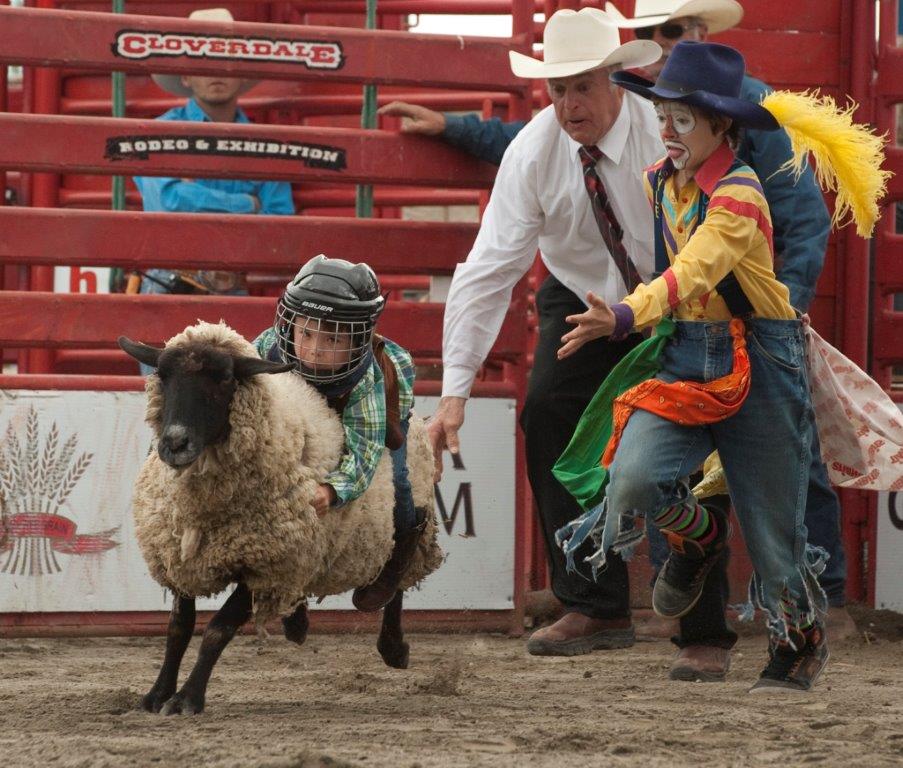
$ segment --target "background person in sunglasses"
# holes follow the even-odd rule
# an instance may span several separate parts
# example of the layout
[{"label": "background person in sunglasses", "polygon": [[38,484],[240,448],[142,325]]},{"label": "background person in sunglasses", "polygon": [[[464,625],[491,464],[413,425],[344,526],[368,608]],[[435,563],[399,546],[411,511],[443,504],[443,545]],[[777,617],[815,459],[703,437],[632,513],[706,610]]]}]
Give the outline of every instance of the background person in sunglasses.
[{"label": "background person in sunglasses", "polygon": [[[790,172],[776,172],[792,156],[788,135],[783,131],[743,130],[735,154],[756,171],[763,187],[773,220],[777,278],[790,288],[790,303],[802,313],[808,312],[823,265],[830,224],[829,214],[810,167],[797,182]],[[636,0],[634,18],[625,18],[611,2],[606,3],[606,13],[620,29],[632,29],[637,38],[657,42],[664,52],[661,59],[639,71],[655,81],[674,46],[682,40],[706,41],[710,35],[735,27],[742,20],[743,8],[736,0]],[[680,633],[673,639],[679,649],[670,672],[672,679],[699,680],[722,680],[729,666],[729,650],[737,637],[726,625],[723,610],[728,594],[726,553],[707,581],[699,606],[680,621]],[[812,462],[805,519],[810,542],[826,549],[831,557],[819,580],[829,599],[829,629],[837,640],[856,630],[845,608],[846,567],[840,529],[840,507],[820,457],[817,435],[813,430]],[[526,123],[439,113],[417,105],[394,102],[383,107],[379,113],[406,118],[402,131],[437,136],[485,161],[499,165],[506,148]],[[757,104],[770,89],[766,84],[746,74],[742,81],[741,97]],[[652,564],[659,569],[669,554],[663,538],[654,530],[649,535]]]}]

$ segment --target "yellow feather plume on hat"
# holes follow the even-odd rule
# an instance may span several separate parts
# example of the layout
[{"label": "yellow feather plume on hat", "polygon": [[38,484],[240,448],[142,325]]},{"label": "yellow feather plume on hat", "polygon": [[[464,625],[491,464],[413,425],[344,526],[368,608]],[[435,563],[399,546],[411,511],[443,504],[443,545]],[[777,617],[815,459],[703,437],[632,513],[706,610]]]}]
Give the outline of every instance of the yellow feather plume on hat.
[{"label": "yellow feather plume on hat", "polygon": [[800,175],[811,152],[816,162],[816,177],[823,190],[836,192],[836,203],[831,225],[843,225],[847,216],[851,214],[860,236],[869,238],[880,215],[878,202],[885,193],[887,181],[892,174],[880,167],[884,158],[884,137],[875,135],[867,126],[854,123],[852,119],[855,103],[844,109],[837,107],[833,98],[812,92],[800,93],[785,91],[775,91],[764,98],[762,104],[787,131],[790,136],[794,158],[785,165]]}]

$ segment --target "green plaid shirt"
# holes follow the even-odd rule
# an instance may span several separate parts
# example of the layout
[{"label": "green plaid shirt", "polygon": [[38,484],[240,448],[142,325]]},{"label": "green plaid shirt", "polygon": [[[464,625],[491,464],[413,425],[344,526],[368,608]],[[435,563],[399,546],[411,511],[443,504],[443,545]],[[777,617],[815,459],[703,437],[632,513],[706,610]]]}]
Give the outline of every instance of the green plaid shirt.
[{"label": "green plaid shirt", "polygon": [[[362,495],[369,486],[385,446],[386,418],[385,391],[382,373],[376,361],[372,360],[367,371],[352,390],[341,418],[345,433],[345,449],[338,468],[327,475],[325,482],[334,488],[337,498],[336,506],[346,504]],[[399,409],[402,421],[408,416],[413,404],[413,388],[415,369],[410,353],[390,340],[385,338],[385,351],[394,364],[398,373]],[[254,344],[260,357],[268,359],[277,341],[275,330],[269,327],[255,339]]]}]

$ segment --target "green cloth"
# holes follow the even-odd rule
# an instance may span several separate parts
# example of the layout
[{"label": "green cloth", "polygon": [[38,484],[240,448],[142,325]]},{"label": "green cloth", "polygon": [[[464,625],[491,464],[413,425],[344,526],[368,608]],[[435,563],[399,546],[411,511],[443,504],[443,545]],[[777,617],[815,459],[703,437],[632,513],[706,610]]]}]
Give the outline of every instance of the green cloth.
[{"label": "green cloth", "polygon": [[582,415],[569,444],[553,468],[552,473],[586,511],[602,502],[608,482],[608,470],[600,465],[600,459],[612,435],[613,423],[613,406],[615,398],[632,387],[654,376],[660,369],[660,357],[666,343],[674,334],[676,324],[669,318],[663,318],[656,327],[654,335],[634,348],[607,376]]}]

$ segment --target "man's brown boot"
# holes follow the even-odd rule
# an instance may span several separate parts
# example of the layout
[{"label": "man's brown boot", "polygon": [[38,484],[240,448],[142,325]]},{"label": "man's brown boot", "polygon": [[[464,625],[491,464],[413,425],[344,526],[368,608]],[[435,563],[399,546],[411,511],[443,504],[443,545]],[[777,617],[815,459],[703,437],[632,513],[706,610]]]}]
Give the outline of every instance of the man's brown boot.
[{"label": "man's brown boot", "polygon": [[671,680],[714,682],[723,681],[730,667],[730,650],[719,647],[703,645],[689,645],[678,651],[671,665],[669,676]]},{"label": "man's brown boot", "polygon": [[375,612],[386,606],[394,596],[402,579],[410,566],[426,524],[426,511],[418,507],[415,526],[397,536],[392,554],[374,581],[363,587],[355,588],[352,597],[352,602],[357,609],[363,612]]},{"label": "man's brown boot", "polygon": [[597,649],[608,649],[625,648],[633,645],[635,641],[635,633],[629,618],[617,619],[596,619],[572,610],[550,626],[539,629],[528,639],[527,652],[533,655],[569,656],[586,654]]}]

